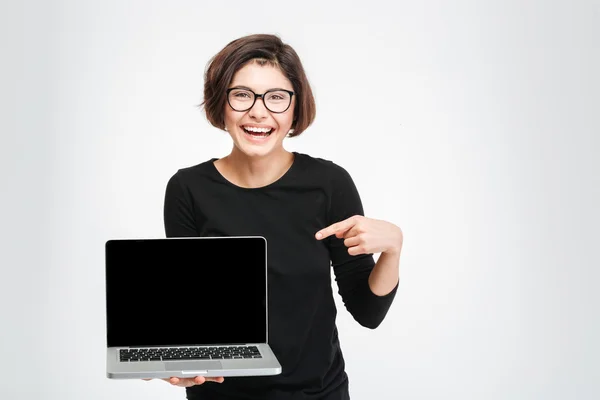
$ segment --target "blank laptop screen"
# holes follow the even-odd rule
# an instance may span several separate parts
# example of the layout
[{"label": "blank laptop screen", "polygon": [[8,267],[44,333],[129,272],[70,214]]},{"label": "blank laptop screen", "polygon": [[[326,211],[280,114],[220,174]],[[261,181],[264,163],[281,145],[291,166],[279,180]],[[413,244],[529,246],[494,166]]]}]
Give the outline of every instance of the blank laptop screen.
[{"label": "blank laptop screen", "polygon": [[172,239],[113,240],[106,242],[106,276],[107,338],[108,346],[153,346],[262,343],[266,342],[266,241],[261,238],[170,238]]}]

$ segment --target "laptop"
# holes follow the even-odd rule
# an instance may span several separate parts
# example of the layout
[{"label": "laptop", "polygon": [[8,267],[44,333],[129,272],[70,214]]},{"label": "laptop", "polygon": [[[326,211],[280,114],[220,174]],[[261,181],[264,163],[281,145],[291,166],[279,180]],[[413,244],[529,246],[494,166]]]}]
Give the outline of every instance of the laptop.
[{"label": "laptop", "polygon": [[259,236],[241,237],[204,237],[108,240],[105,245],[106,287],[106,301],[107,377],[111,379],[131,379],[208,376],[216,377],[277,375],[281,373],[281,366],[268,343],[267,258],[267,240]]}]

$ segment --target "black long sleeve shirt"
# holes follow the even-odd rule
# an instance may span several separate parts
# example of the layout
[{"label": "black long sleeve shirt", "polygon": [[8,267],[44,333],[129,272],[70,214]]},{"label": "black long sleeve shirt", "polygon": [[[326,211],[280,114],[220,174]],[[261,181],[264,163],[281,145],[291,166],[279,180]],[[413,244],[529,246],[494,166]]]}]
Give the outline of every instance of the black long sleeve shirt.
[{"label": "black long sleeve shirt", "polygon": [[[212,236],[263,236],[267,239],[269,319],[268,333],[269,343],[282,366],[282,373],[276,376],[227,378],[220,384],[210,382],[186,389],[188,398],[205,400],[246,399],[275,399],[336,400],[349,399],[348,380],[335,322],[337,312],[333,296],[330,268],[333,267],[339,293],[346,308],[358,323],[373,330],[382,322],[395,296],[397,286],[387,296],[375,296],[368,286],[368,277],[375,264],[372,255],[349,256],[342,239],[331,236],[321,241],[315,239],[315,233],[325,227],[354,215],[364,215],[360,197],[353,181],[345,169],[330,161],[295,152],[294,162],[288,171],[274,183],[260,188],[242,188],[226,180],[214,166],[214,159],[177,171],[167,183],[164,207],[164,223],[167,237]],[[218,312],[218,310],[195,310],[198,319],[204,312]]]}]

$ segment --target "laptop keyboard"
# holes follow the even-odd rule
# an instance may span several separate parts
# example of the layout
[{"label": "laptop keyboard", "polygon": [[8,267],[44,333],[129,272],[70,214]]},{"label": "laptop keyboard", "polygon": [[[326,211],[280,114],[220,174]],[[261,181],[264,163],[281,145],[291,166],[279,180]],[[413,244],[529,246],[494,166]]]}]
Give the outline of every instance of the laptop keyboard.
[{"label": "laptop keyboard", "polygon": [[121,349],[119,352],[121,362],[147,361],[184,360],[199,360],[222,359],[249,359],[262,358],[261,354],[256,346],[217,346],[213,347],[199,347],[177,348],[150,348],[128,349]]}]

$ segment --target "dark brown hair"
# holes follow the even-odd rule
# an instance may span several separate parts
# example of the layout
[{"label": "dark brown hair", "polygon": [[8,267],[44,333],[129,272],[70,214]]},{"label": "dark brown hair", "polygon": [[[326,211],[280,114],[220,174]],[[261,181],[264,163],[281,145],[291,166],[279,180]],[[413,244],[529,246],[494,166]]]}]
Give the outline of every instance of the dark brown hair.
[{"label": "dark brown hair", "polygon": [[225,129],[224,118],[225,107],[227,103],[226,91],[237,71],[251,62],[258,62],[260,66],[267,64],[279,68],[292,84],[295,95],[294,121],[292,125],[294,132],[288,135],[291,137],[300,135],[313,122],[316,112],[316,108],[312,91],[299,57],[292,47],[282,42],[278,36],[265,34],[256,34],[243,37],[232,41],[209,61],[205,74],[204,99],[200,106],[204,106],[208,121],[214,126],[220,129]]}]

